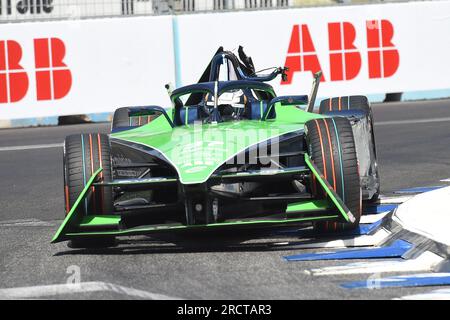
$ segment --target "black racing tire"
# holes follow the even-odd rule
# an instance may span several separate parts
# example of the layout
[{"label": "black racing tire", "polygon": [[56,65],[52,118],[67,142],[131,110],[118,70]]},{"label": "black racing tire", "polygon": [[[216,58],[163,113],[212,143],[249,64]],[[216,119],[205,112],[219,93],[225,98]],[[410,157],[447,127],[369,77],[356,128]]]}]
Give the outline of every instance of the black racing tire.
[{"label": "black racing tire", "polygon": [[[112,167],[109,136],[102,134],[94,133],[92,134],[81,134],[68,136],[65,140],[63,158],[65,213],[67,215],[75,203],[91,176],[102,166],[103,169],[99,177],[104,181],[112,181]],[[111,187],[97,188],[92,187],[92,190],[83,202],[79,206],[79,213],[83,215],[95,214],[96,215],[110,215],[114,213],[113,198],[113,192]],[[71,247],[75,247],[77,243],[82,244],[77,239],[70,242]],[[94,245],[98,242],[93,240],[90,245]],[[79,247],[87,247],[84,244]],[[87,244],[88,241],[82,242]]]},{"label": "black racing tire", "polygon": [[380,178],[377,161],[376,142],[375,143],[374,125],[373,114],[367,97],[362,95],[358,96],[349,96],[329,98],[321,101],[319,109],[319,114],[326,114],[332,112],[334,117],[338,111],[360,110],[365,112],[368,118],[371,135],[370,136],[369,147],[371,150],[370,159],[371,157],[371,170],[370,174],[375,177],[375,181],[376,189],[371,198],[365,199],[369,202],[375,202],[378,200],[380,193]]},{"label": "black racing tire", "polygon": [[114,113],[112,121],[111,130],[113,131],[119,128],[123,128],[138,127],[149,123],[153,118],[153,116],[145,116],[133,117],[129,117],[129,108],[127,107],[121,107],[123,108],[118,108]]},{"label": "black racing tire", "polygon": [[[349,222],[337,222],[319,221],[314,224],[314,229],[319,232],[336,232],[344,230],[350,230],[358,228],[362,211],[362,197],[355,144],[351,125],[348,119],[341,117],[331,117],[329,118],[317,119],[308,121],[305,125],[306,129],[306,143],[310,157],[334,190],[352,213],[356,219],[353,223]],[[316,179],[312,179],[311,191],[315,197],[320,198],[327,197],[319,183]]]},{"label": "black racing tire", "polygon": [[319,109],[319,114],[325,114],[328,112],[338,111],[353,110],[355,109],[364,111],[371,114],[371,110],[369,102],[367,97],[361,95],[359,96],[353,96],[335,97],[326,99],[321,101]]},{"label": "black racing tire", "polygon": [[122,127],[129,127],[130,125],[130,120],[128,112],[128,108],[124,107],[115,110],[112,121],[112,129],[114,129]]}]

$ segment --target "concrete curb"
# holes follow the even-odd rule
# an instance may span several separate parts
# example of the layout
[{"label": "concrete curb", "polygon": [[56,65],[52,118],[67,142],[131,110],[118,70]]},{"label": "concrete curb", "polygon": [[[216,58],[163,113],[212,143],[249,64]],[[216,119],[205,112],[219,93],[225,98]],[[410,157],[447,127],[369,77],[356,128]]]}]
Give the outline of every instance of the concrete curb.
[{"label": "concrete curb", "polygon": [[[58,116],[52,116],[54,117],[34,118],[17,119],[7,120],[0,120],[0,129],[9,128],[31,127],[40,126],[54,126],[58,125]],[[99,113],[95,114],[90,114],[86,115],[88,120],[91,122],[107,122],[111,121],[112,113]]]}]

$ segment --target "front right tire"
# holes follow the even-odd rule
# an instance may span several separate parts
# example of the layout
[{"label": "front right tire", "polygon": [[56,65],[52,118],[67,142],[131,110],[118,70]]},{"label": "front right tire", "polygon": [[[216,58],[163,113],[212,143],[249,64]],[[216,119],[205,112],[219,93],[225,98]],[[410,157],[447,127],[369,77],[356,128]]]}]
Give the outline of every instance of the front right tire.
[{"label": "front right tire", "polygon": [[[321,101],[319,109],[320,114],[335,116],[340,116],[341,113],[343,117],[350,118],[354,126],[352,127],[355,138],[355,142],[359,163],[359,168],[364,200],[371,202],[376,202],[380,194],[380,178],[378,169],[374,128],[374,123],[372,110],[367,96],[357,95],[359,96],[349,96],[329,98]],[[362,112],[365,116],[358,115]],[[361,119],[356,122],[355,119]]]},{"label": "front right tire", "polygon": [[[306,129],[306,141],[309,155],[314,163],[322,173],[331,186],[355,217],[356,221],[352,223],[348,222],[335,222],[321,221],[315,223],[314,228],[320,232],[334,232],[358,228],[362,210],[362,197],[355,144],[351,124],[346,118],[340,117],[317,119],[308,121],[305,125]],[[316,198],[324,198],[326,195],[318,181],[313,178],[312,185],[312,191]]]}]

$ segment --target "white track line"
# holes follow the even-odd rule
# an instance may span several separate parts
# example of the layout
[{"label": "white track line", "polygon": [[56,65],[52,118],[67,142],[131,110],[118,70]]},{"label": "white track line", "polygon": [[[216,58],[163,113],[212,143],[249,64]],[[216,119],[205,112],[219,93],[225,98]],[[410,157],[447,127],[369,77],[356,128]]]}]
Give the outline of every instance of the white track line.
[{"label": "white track line", "polygon": [[400,260],[388,261],[390,260],[371,262],[363,262],[353,263],[341,266],[336,266],[305,270],[305,273],[310,275],[319,276],[353,274],[366,274],[375,273],[398,272],[414,272],[431,271],[435,265],[444,260],[443,258],[431,252],[425,252],[415,259],[398,261]]},{"label": "white track line", "polygon": [[363,224],[372,224],[379,221],[385,217],[389,212],[389,211],[381,213],[364,215],[361,218],[360,223]]},{"label": "white track line", "polygon": [[37,219],[32,218],[30,219],[10,220],[4,221],[0,221],[0,227],[26,227],[45,226],[53,226],[56,224],[48,221],[44,221]]},{"label": "white track line", "polygon": [[428,293],[412,295],[404,296],[399,299],[404,300],[450,300],[450,289],[438,289],[440,290],[435,290]]},{"label": "white track line", "polygon": [[41,149],[54,148],[58,148],[63,147],[63,144],[61,143],[54,143],[52,144],[44,144],[32,145],[14,146],[0,147],[0,152],[5,151],[19,151],[26,150]]},{"label": "white track line", "polygon": [[79,293],[96,292],[106,291],[107,292],[112,292],[137,298],[156,300],[178,300],[179,298],[169,296],[121,286],[110,283],[100,282],[83,282],[85,283],[73,284],[62,284],[12,288],[4,289],[0,289],[0,299],[25,299],[45,297]]},{"label": "white track line", "polygon": [[372,235],[367,235],[357,236],[353,238],[341,240],[334,240],[326,242],[307,243],[299,245],[296,245],[296,248],[305,249],[319,249],[342,248],[357,247],[374,246],[378,244],[386,238],[390,233],[382,229]]},{"label": "white track line", "polygon": [[400,204],[405,202],[411,199],[415,195],[410,195],[406,196],[402,196],[386,197],[383,196],[378,200],[379,204]]},{"label": "white track line", "polygon": [[444,118],[439,118],[421,119],[401,120],[374,122],[375,126],[393,125],[410,124],[433,123],[440,122],[448,122],[450,121],[450,117],[442,117]]}]

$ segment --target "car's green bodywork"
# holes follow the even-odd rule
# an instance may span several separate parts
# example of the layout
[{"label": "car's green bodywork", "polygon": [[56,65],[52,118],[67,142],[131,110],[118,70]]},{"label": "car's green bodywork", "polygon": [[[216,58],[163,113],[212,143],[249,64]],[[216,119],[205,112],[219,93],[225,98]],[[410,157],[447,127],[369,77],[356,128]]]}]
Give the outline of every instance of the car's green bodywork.
[{"label": "car's green bodywork", "polygon": [[[163,117],[159,117],[146,125],[134,129],[112,134],[110,137],[144,145],[159,151],[176,169],[181,183],[186,184],[204,183],[218,167],[237,154],[254,145],[283,135],[292,132],[303,130],[304,125],[308,120],[325,117],[322,115],[309,113],[296,106],[275,105],[277,117],[272,120],[244,120],[209,124],[177,126],[173,129]],[[168,115],[172,115],[169,109]]]},{"label": "car's green bodywork", "polygon": [[[133,129],[111,134],[111,139],[122,140],[146,146],[159,151],[176,169],[180,184],[195,184],[207,181],[218,167],[234,156],[251,146],[266,140],[292,132],[304,130],[304,125],[308,120],[322,118],[326,116],[304,111],[299,106],[289,105],[283,105],[275,104],[276,112],[276,119],[266,120],[245,120],[212,124],[196,124],[172,127],[168,123],[164,117],[159,117],[147,124]],[[101,168],[92,176],[55,235],[52,242],[58,242],[73,239],[101,236],[123,236],[187,230],[202,230],[220,227],[224,228],[240,226],[264,226],[281,225],[308,221],[331,220],[352,221],[354,217],[317,168],[306,152],[305,157],[306,167],[315,177],[327,195],[325,199],[311,199],[289,204],[285,212],[280,212],[280,219],[268,219],[238,220],[198,225],[164,225],[144,226],[127,229],[120,229],[120,215],[95,215],[83,216],[78,213],[77,207],[87,195],[95,184]],[[327,209],[328,213],[299,218],[290,218],[290,212],[308,211],[312,212]],[[238,137],[246,137],[240,143],[236,143]],[[171,110],[167,113],[173,118]],[[250,134],[255,131],[259,134]]]}]

